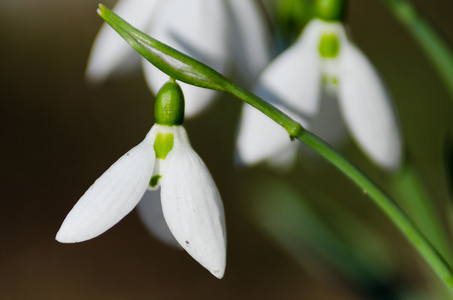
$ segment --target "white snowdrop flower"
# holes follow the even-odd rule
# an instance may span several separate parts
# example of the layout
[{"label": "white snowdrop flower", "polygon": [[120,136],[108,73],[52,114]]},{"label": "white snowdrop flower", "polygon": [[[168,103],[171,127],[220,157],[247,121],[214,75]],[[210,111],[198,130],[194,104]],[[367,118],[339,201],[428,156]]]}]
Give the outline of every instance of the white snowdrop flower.
[{"label": "white snowdrop flower", "polygon": [[[160,209],[163,211],[149,212],[144,216],[148,224],[158,236],[169,244],[174,244],[174,240],[196,260],[218,278],[223,278],[226,262],[226,232],[223,205],[217,187],[204,163],[191,147],[187,134],[182,125],[184,113],[184,99],[181,89],[173,80],[164,85],[157,96],[155,112],[156,122],[142,142],[124,155],[107,170],[87,191],[68,214],[56,236],[57,241],[64,243],[72,243],[86,241],[103,233],[117,223],[135,207],[146,193],[142,209]],[[150,205],[149,201],[161,201],[161,203],[155,203]],[[147,220],[153,215],[157,220]]]},{"label": "white snowdrop flower", "polygon": [[[402,149],[400,131],[389,97],[378,75],[370,63],[358,48],[349,41],[343,24],[338,21],[326,21],[314,18],[305,28],[296,42],[273,61],[269,65],[259,77],[256,92],[260,96],[279,106],[287,115],[297,115],[305,127],[328,141],[341,134],[343,126],[340,121],[344,122],[351,135],[366,154],[378,165],[390,170],[398,169],[401,163]],[[243,163],[252,164],[280,156],[286,157],[285,152],[291,152],[296,143],[289,143],[289,137],[283,129],[277,130],[279,126],[258,113],[251,113],[252,108],[246,104],[243,109],[237,143],[238,154]],[[342,118],[337,118],[332,110],[335,106],[323,111],[323,96],[336,96]],[[278,135],[284,135],[285,143],[275,142],[284,138]],[[262,151],[251,151],[251,147],[262,149]],[[326,131],[333,131],[334,135],[326,135]],[[319,127],[320,123],[329,129]]]},{"label": "white snowdrop flower", "polygon": [[[255,0],[120,0],[114,8],[115,12],[134,26],[160,41],[208,65],[224,74],[230,71],[232,65],[236,66],[244,78],[255,79],[270,60],[268,42],[269,36]],[[120,71],[134,69],[140,65],[139,55],[115,32],[108,25],[104,23],[95,41],[90,56],[86,73],[88,79],[92,82],[102,82],[111,74]],[[216,91],[204,89],[181,83],[186,98],[186,117],[193,117],[207,108],[215,97]],[[148,85],[153,92],[157,92],[169,77],[142,58],[142,65]]]}]

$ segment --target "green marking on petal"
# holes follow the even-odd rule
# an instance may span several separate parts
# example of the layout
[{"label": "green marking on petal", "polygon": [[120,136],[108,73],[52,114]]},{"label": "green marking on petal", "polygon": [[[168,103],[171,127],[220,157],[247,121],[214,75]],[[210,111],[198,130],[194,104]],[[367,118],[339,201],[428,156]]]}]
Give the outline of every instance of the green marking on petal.
[{"label": "green marking on petal", "polygon": [[155,140],[154,145],[154,149],[156,154],[156,158],[161,159],[165,159],[168,154],[172,149],[174,144],[174,137],[173,133],[158,133]]},{"label": "green marking on petal", "polygon": [[156,187],[161,177],[162,179],[162,176],[160,175],[157,175],[153,176],[150,180],[149,185],[154,188],[155,187]]},{"label": "green marking on petal", "polygon": [[338,38],[337,35],[333,34],[326,34],[322,36],[319,46],[319,51],[320,55],[324,58],[335,58],[339,53],[340,47],[340,43]]}]

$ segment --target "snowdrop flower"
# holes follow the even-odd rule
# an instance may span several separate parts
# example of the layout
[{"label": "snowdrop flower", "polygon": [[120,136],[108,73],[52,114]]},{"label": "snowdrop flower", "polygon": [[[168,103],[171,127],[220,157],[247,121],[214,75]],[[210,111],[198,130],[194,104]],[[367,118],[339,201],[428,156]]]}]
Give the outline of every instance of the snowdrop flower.
[{"label": "snowdrop flower", "polygon": [[[119,0],[113,11],[137,28],[168,45],[212,67],[221,73],[226,73],[231,67],[233,59],[244,78],[255,79],[270,60],[268,41],[268,35],[255,1],[251,0]],[[129,45],[123,41],[121,37],[104,23],[95,41],[90,55],[86,73],[88,79],[92,82],[101,82],[114,72],[135,69],[140,63],[139,57]],[[216,92],[208,89],[202,89],[181,83],[186,99],[185,117],[192,117],[203,111],[211,104]],[[155,92],[166,82],[167,76],[142,58],[142,65],[149,88]]]},{"label": "snowdrop flower", "polygon": [[[378,165],[390,170],[395,170],[400,166],[402,149],[399,127],[394,115],[390,99],[377,73],[364,55],[348,38],[343,24],[339,21],[342,11],[342,5],[332,11],[319,9],[319,3],[327,3],[342,4],[342,1],[320,0],[318,4],[318,19],[313,19],[305,28],[296,42],[273,61],[260,75],[256,89],[257,94],[277,105],[287,114],[295,117],[308,129],[326,139],[332,139],[332,136],[326,138],[313,124],[322,122],[330,131],[341,131],[340,119],[333,117],[332,108],[329,113],[322,112],[323,93],[338,98],[338,106],[344,122],[351,135],[366,154]],[[238,155],[244,164],[252,164],[271,159],[283,159],[287,163],[294,159],[296,143],[291,143],[285,130],[247,105],[243,107],[240,129],[237,140]],[[321,120],[322,115],[331,116]]]},{"label": "snowdrop flower", "polygon": [[[162,211],[167,226],[161,223],[162,233],[169,230],[179,245],[183,248],[196,260],[218,278],[223,278],[226,261],[226,235],[224,213],[221,197],[211,176],[204,163],[191,147],[187,134],[182,125],[184,113],[184,98],[179,86],[172,80],[163,86],[157,96],[155,111],[156,122],[142,142],[124,155],[105,172],[87,191],[68,214],[56,236],[57,241],[64,243],[82,242],[98,236],[113,226],[129,213],[139,202],[145,193],[161,193],[145,201],[161,201]],[[153,208],[160,209],[159,203]],[[155,215],[157,216],[162,213],[157,211]],[[155,222],[164,221],[156,218]]]}]

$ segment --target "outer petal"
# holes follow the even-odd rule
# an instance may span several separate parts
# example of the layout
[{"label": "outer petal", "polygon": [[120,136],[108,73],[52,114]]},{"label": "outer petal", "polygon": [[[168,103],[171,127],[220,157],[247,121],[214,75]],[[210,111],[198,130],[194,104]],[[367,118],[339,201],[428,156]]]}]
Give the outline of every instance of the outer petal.
[{"label": "outer petal", "polygon": [[166,159],[167,163],[166,170],[161,180],[161,192],[163,213],[171,232],[182,247],[196,260],[218,278],[223,278],[226,262],[226,235],[223,205],[217,188],[208,170],[203,162],[190,146],[185,129],[180,126],[175,126],[175,140],[174,147]]},{"label": "outer petal", "polygon": [[271,60],[269,40],[270,35],[262,15],[255,0],[229,0],[227,2],[231,20],[230,29],[230,38],[235,60],[235,65],[244,76],[244,78],[253,82]]},{"label": "outer petal", "polygon": [[399,167],[401,160],[401,141],[399,127],[394,115],[390,100],[379,77],[370,63],[366,58],[354,45],[347,43],[342,50],[341,58],[341,65],[339,82],[339,94],[340,106],[345,119],[346,124],[353,136],[366,153],[378,164],[389,169],[395,169]]},{"label": "outer petal", "polygon": [[170,231],[166,222],[163,215],[160,193],[160,190],[150,190],[148,189],[145,193],[140,201],[137,206],[139,215],[141,219],[149,231],[156,237],[161,241],[170,246],[178,248],[182,248],[179,244],[175,239]]},{"label": "outer petal", "polygon": [[[120,67],[128,67],[139,66],[139,57],[131,47],[112,29],[105,22],[102,26],[96,38],[92,48],[87,67],[86,74],[87,78],[93,82],[101,82]],[[114,8],[114,11],[129,22],[135,27],[144,30],[149,22],[154,11],[155,4],[160,0],[120,0]],[[133,66],[123,66],[127,63]]]},{"label": "outer petal", "polygon": [[267,92],[274,101],[281,102],[291,107],[304,116],[311,116],[316,114],[319,106],[319,97],[321,80],[321,59],[318,52],[318,44],[320,37],[320,30],[322,30],[323,25],[321,21],[315,20],[309,23],[296,43],[286,50],[280,55],[264,70],[259,79],[258,88]]},{"label": "outer petal", "polygon": [[103,233],[117,223],[135,207],[143,195],[149,183],[153,169],[155,157],[153,146],[154,137],[155,135],[152,129],[143,142],[132,149],[111,166],[86,192],[76,204],[65,219],[56,237],[59,242],[68,243],[81,242],[95,237]]},{"label": "outer petal", "polygon": [[[225,71],[229,57],[228,47],[226,38],[227,34],[226,14],[223,1],[219,0],[166,0],[160,2],[158,8],[158,12],[153,19],[148,31],[150,35],[180,51],[205,63],[222,73]],[[201,112],[209,105],[216,94],[215,91],[200,88],[181,83],[184,93],[186,101],[185,108],[186,117],[191,117]],[[155,94],[168,79],[168,75],[166,75],[143,59],[143,65],[148,84]]]},{"label": "outer petal", "polygon": [[[296,152],[295,151],[296,144],[291,141],[288,134],[284,129],[258,110],[249,105],[244,105],[242,111],[236,145],[237,145],[237,153],[239,162],[248,165],[253,165],[265,160],[270,159],[278,164],[283,166],[289,164],[294,160]],[[305,122],[293,114],[288,114],[293,118],[299,121],[304,125]],[[289,112],[281,107],[277,107],[287,113]]]}]

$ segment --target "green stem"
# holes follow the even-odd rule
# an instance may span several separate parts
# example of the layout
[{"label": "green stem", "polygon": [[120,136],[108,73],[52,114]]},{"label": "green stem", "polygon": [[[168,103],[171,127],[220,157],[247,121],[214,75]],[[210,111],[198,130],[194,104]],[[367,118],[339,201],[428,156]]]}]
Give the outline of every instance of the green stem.
[{"label": "green stem", "polygon": [[450,48],[443,39],[429,23],[425,18],[419,14],[413,4],[407,0],[381,0],[390,10],[395,16],[408,30],[425,53],[445,84],[452,97],[453,95],[453,55]]}]

